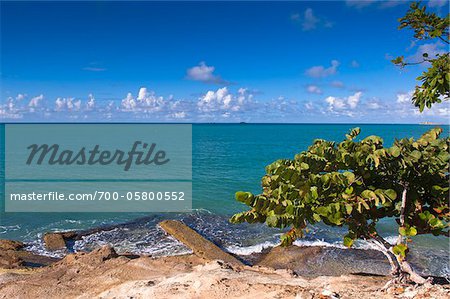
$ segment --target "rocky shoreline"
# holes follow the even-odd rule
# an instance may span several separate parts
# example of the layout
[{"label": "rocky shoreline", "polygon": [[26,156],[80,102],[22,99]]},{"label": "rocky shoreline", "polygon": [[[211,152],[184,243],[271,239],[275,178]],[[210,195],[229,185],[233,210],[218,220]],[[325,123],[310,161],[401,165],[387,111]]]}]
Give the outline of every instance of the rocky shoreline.
[{"label": "rocky shoreline", "polygon": [[[182,223],[168,220],[160,224],[163,229],[192,249],[194,254],[156,258],[149,256],[126,254],[118,254],[111,246],[104,246],[89,252],[70,253],[61,259],[40,256],[24,250],[25,243],[0,239],[0,298],[147,298],[151,297],[170,298],[216,298],[226,296],[233,298],[360,298],[373,295],[377,298],[450,298],[450,288],[449,284],[415,287],[410,285],[394,286],[384,291],[380,291],[389,279],[389,265],[379,252],[367,250],[353,250],[315,246],[307,247],[276,247],[252,256],[234,256],[224,251]],[[59,250],[66,248],[70,241],[86,233],[63,232],[47,234],[43,238],[48,249]],[[345,254],[339,254],[338,250],[346,250]]]}]

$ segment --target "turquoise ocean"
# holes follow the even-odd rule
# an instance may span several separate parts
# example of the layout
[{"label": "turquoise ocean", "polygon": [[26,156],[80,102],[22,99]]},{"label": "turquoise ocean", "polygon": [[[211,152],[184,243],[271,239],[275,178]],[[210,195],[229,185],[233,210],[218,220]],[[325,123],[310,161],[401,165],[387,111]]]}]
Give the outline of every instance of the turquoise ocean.
[{"label": "turquoise ocean", "polygon": [[[180,219],[226,250],[237,254],[246,255],[259,252],[265,248],[276,245],[282,231],[268,228],[263,225],[235,225],[228,223],[229,216],[247,208],[234,200],[235,191],[260,192],[260,182],[265,166],[280,158],[293,158],[295,154],[307,148],[314,139],[318,138],[341,141],[349,129],[357,126],[361,128],[361,137],[377,134],[384,139],[385,145],[390,146],[396,138],[409,137],[418,137],[432,127],[427,125],[349,124],[194,124],[192,128],[193,132],[193,211],[189,213],[168,213],[164,214],[134,213],[5,213],[3,199],[0,204],[0,239],[14,239],[26,242],[28,250],[47,255],[62,255],[62,252],[46,252],[41,239],[43,234],[50,231],[83,230],[106,227],[72,244],[70,251],[89,250],[99,245],[112,244],[118,251],[147,254],[157,256],[189,253],[188,249],[173,239],[165,235],[156,223],[164,219]],[[416,236],[412,245],[412,252],[416,264],[429,270],[433,275],[450,276],[448,237]],[[297,245],[317,245],[341,247],[344,228],[333,228],[320,225],[311,228],[305,238],[296,242]],[[396,230],[391,219],[380,222],[380,232],[390,240],[395,240]],[[4,199],[4,158],[0,158],[0,163],[2,186],[0,190],[0,198]],[[367,250],[371,246],[364,242],[358,242],[356,246]],[[449,133],[449,126],[442,126],[446,137]],[[5,139],[0,135],[1,143]]]}]

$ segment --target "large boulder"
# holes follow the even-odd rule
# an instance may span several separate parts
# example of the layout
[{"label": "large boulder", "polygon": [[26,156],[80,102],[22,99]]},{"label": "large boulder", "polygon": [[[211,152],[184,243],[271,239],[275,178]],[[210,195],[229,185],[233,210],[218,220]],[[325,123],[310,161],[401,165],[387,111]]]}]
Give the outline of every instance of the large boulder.
[{"label": "large boulder", "polygon": [[278,246],[271,249],[256,265],[278,269],[289,269],[302,276],[319,276],[323,275],[336,276],[362,273],[366,274],[385,275],[389,274],[390,266],[383,254],[379,251],[373,250],[351,249],[331,247],[315,246],[297,246],[294,245],[286,247]]},{"label": "large boulder", "polygon": [[23,248],[25,244],[19,241],[9,240],[3,239],[1,240],[0,241],[0,250],[18,250]]},{"label": "large boulder", "polygon": [[186,245],[188,247],[199,257],[209,260],[221,260],[227,263],[241,265],[242,263],[235,257],[219,248],[219,247],[210,241],[206,239],[198,233],[183,223],[179,221],[175,220],[165,220],[159,223],[159,225],[162,229],[175,238]]},{"label": "large boulder", "polygon": [[62,249],[66,249],[66,243],[64,238],[62,234],[60,233],[46,233],[43,238],[45,245],[46,249],[50,251],[60,250]]},{"label": "large boulder", "polygon": [[44,239],[45,246],[47,250],[52,251],[57,250],[66,249],[67,241],[72,240],[76,240],[80,239],[82,235],[75,231],[69,231],[65,232],[51,232],[44,234],[43,241]]}]

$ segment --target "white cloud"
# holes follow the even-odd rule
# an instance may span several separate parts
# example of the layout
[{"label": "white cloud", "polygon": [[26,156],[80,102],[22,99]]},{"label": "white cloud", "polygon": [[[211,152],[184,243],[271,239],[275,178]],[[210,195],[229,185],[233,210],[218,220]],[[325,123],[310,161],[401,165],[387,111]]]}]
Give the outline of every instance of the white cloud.
[{"label": "white cloud", "polygon": [[327,110],[330,112],[342,114],[346,114],[350,116],[354,114],[350,110],[356,109],[359,103],[362,96],[362,92],[357,92],[354,94],[344,98],[338,97],[330,96],[325,99],[325,101],[327,104]]},{"label": "white cloud", "polygon": [[[140,111],[148,113],[160,112],[166,109],[167,101],[164,97],[158,96],[152,91],[148,91],[146,87],[141,87],[139,90],[138,95],[136,99],[133,97],[132,93],[128,93],[126,97],[122,100],[121,105],[121,109],[124,111]],[[173,100],[170,97],[169,100]]]},{"label": "white cloud", "polygon": [[412,91],[404,93],[393,94],[390,99],[366,98],[361,91],[342,96],[329,96],[320,101],[300,101],[282,96],[259,102],[254,100],[254,92],[246,88],[231,89],[226,87],[208,91],[196,99],[176,99],[172,96],[160,96],[145,87],[141,87],[136,94],[129,93],[122,101],[103,99],[97,103],[93,95],[89,95],[87,99],[59,98],[49,101],[42,95],[37,96],[28,101],[19,96],[12,96],[0,103],[0,117],[13,120],[19,119],[43,121],[72,120],[100,121],[106,119],[111,120],[170,121],[189,122],[193,121],[206,122],[216,121],[237,122],[241,121],[252,122],[282,122],[317,121],[318,117],[326,116],[329,121],[340,121],[350,116],[354,121],[397,122],[420,122],[427,121],[445,123],[450,119],[450,102],[433,105],[432,109],[426,109],[422,114],[410,102]]},{"label": "white cloud", "polygon": [[342,81],[336,80],[334,81],[332,81],[331,84],[332,86],[338,88],[342,88],[344,87],[344,83]]},{"label": "white cloud", "polygon": [[186,118],[187,115],[186,112],[182,111],[183,112],[176,112],[171,115],[173,119],[174,118],[177,119],[182,119]]},{"label": "white cloud", "polygon": [[86,71],[97,72],[101,72],[106,71],[106,68],[92,67],[85,67],[82,69]]},{"label": "white cloud", "polygon": [[361,65],[357,62],[359,61],[353,60],[352,59],[351,66],[351,67],[356,68],[357,68]]},{"label": "white cloud", "polygon": [[414,62],[422,61],[424,52],[425,53],[427,53],[429,58],[435,58],[437,54],[443,54],[445,53],[447,48],[442,42],[438,41],[434,43],[428,43],[418,46],[417,50],[415,54],[407,58],[407,60]]},{"label": "white cloud", "polygon": [[18,101],[20,101],[24,99],[25,99],[26,95],[24,94],[19,93],[16,97],[15,99]]},{"label": "white cloud", "polygon": [[333,25],[333,23],[322,17],[320,17],[316,16],[314,12],[311,8],[307,8],[302,14],[298,13],[295,13],[291,15],[291,20],[301,25],[303,31],[310,31],[316,29],[320,26],[320,27],[331,28]]},{"label": "white cloud", "polygon": [[253,98],[253,94],[248,93],[247,89],[241,88],[238,91],[237,95],[231,94],[226,86],[215,91],[208,91],[207,93],[200,97],[197,103],[198,110],[201,112],[206,112],[229,111],[236,112],[245,109],[248,105],[252,103]]},{"label": "white cloud", "polygon": [[56,111],[60,111],[64,109],[66,103],[66,99],[61,98],[57,98],[55,101],[55,109]]},{"label": "white cloud", "polygon": [[343,99],[331,96],[330,96],[325,99],[325,100],[328,105],[329,110],[331,111],[335,109],[335,108],[340,110],[346,107],[345,102]]},{"label": "white cloud", "polygon": [[310,93],[318,94],[322,94],[322,90],[316,85],[308,85],[307,87],[307,91]]},{"label": "white cloud", "polygon": [[136,106],[136,102],[131,93],[128,93],[126,97],[123,100],[122,98],[121,105],[122,109],[126,111],[132,111],[134,110]]},{"label": "white cloud", "polygon": [[410,2],[407,0],[346,0],[346,2],[347,6],[352,7],[358,9],[362,9],[372,5],[374,3],[377,7],[382,9],[389,8],[404,4],[408,4]]},{"label": "white cloud", "polygon": [[403,93],[399,93],[396,95],[397,99],[397,103],[411,103],[413,93],[415,92],[413,91],[409,91],[411,92]]},{"label": "white cloud", "polygon": [[415,107],[411,102],[411,98],[414,91],[411,91],[407,93],[401,93],[397,94],[397,100],[395,104],[396,105],[392,105],[387,113],[391,113],[397,117],[404,119],[411,119],[413,118],[417,121],[435,121],[442,122],[442,119],[446,119],[443,121],[448,124],[450,117],[450,102],[446,101],[439,103],[434,104],[430,109],[426,108],[423,112],[419,112],[419,108]]},{"label": "white cloud", "polygon": [[321,21],[315,16],[314,15],[313,10],[310,8],[309,8],[305,10],[304,14],[304,18],[302,24],[302,30],[307,31],[311,30],[316,28],[317,24]]},{"label": "white cloud", "polygon": [[76,100],[78,101],[73,102],[71,107],[68,108],[75,111],[79,111],[81,108],[81,100]]},{"label": "white cloud", "polygon": [[81,108],[81,100],[76,100],[73,98],[64,98],[58,97],[55,101],[55,111],[59,112],[62,111],[79,111]]},{"label": "white cloud", "polygon": [[377,99],[375,98],[373,99],[367,103],[367,108],[371,110],[377,110],[382,108],[383,106],[383,104]]},{"label": "white cloud", "polygon": [[88,95],[88,100],[86,106],[87,110],[91,110],[95,108],[95,99],[93,95],[91,94]]},{"label": "white cloud", "polygon": [[438,108],[437,110],[439,115],[441,116],[445,116],[449,117],[450,115],[450,109],[449,107],[446,107],[442,108]]},{"label": "white cloud", "polygon": [[313,110],[314,108],[314,106],[312,102],[310,101],[306,103],[305,102],[304,107],[308,110]]},{"label": "white cloud", "polygon": [[427,2],[427,6],[430,7],[442,7],[448,5],[448,0],[431,0]]},{"label": "white cloud", "polygon": [[331,66],[327,68],[323,66],[314,66],[308,69],[306,72],[307,75],[314,78],[318,78],[330,76],[336,74],[338,66],[340,65],[339,61],[335,60],[331,60]]},{"label": "white cloud", "polygon": [[375,2],[377,1],[375,0],[346,0],[346,5],[350,7],[358,8],[359,9],[369,6]]},{"label": "white cloud", "polygon": [[42,93],[41,95],[34,97],[31,99],[28,105],[31,108],[37,108],[40,104],[44,98],[44,96]]},{"label": "white cloud", "polygon": [[362,92],[356,92],[355,94],[350,96],[347,98],[347,102],[351,109],[355,109],[358,105],[359,102],[362,95]]},{"label": "white cloud", "polygon": [[204,62],[200,62],[199,65],[188,69],[187,72],[186,78],[190,80],[203,82],[205,83],[224,84],[228,84],[228,82],[224,80],[219,76],[214,74],[215,68],[214,66],[209,66]]},{"label": "white cloud", "polygon": [[148,92],[146,87],[141,87],[139,90],[137,99],[138,101],[142,101],[148,96]]}]

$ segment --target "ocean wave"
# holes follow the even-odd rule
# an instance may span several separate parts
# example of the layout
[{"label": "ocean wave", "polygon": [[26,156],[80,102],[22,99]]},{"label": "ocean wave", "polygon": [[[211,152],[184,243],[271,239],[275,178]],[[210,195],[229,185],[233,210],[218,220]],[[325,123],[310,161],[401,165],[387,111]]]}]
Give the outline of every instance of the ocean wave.
[{"label": "ocean wave", "polygon": [[[282,243],[276,242],[267,241],[255,245],[247,246],[232,245],[225,247],[225,250],[231,253],[244,256],[262,252],[266,249],[278,246]],[[298,239],[292,243],[293,245],[301,247],[305,246],[310,247],[315,246],[336,248],[345,249],[349,248],[343,245],[342,241],[330,242],[323,239],[316,239],[312,240],[302,239]],[[381,250],[370,242],[362,240],[357,240],[354,245],[353,248],[365,250],[376,250],[378,251]],[[389,243],[394,244],[398,236],[390,236],[385,238]]]},{"label": "ocean wave", "polygon": [[12,231],[20,230],[21,228],[21,226],[17,225],[14,225],[10,226],[0,226],[0,234],[4,234],[8,233]]},{"label": "ocean wave", "polygon": [[245,256],[247,255],[251,255],[255,253],[260,253],[264,251],[266,249],[274,247],[280,244],[275,242],[266,241],[266,242],[250,246],[246,246],[244,247],[236,245],[232,245],[225,248],[225,250],[233,254]]}]

